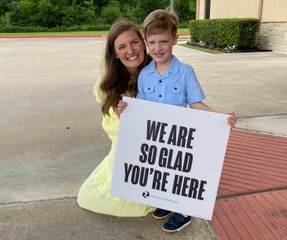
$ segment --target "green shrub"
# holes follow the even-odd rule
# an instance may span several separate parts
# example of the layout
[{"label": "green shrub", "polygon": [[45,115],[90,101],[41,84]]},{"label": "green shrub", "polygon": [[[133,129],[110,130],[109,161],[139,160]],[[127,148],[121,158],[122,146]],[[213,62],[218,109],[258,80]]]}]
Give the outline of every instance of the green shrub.
[{"label": "green shrub", "polygon": [[233,18],[229,19],[216,19],[194,20],[189,21],[189,28],[191,36],[191,41],[197,42],[201,41],[208,44],[212,44],[218,47],[222,47],[233,46],[238,49],[245,49],[254,48],[256,44],[256,35],[259,30],[260,23],[259,19],[251,18]]}]

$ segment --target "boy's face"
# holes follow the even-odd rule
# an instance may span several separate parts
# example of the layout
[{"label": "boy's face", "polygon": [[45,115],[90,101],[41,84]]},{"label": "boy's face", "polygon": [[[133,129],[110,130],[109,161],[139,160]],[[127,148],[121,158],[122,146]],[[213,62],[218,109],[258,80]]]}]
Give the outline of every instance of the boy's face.
[{"label": "boy's face", "polygon": [[172,60],[172,49],[173,47],[177,42],[178,35],[174,39],[172,36],[168,31],[162,33],[153,35],[147,35],[146,38],[146,44],[148,48],[150,56],[155,60],[157,64],[169,64]]}]

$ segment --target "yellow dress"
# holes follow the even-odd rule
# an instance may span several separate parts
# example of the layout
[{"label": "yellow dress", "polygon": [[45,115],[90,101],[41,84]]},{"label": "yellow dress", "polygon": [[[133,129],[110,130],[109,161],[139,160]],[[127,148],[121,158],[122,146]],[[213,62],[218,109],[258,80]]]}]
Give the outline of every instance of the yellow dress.
[{"label": "yellow dress", "polygon": [[[155,208],[138,203],[134,202],[111,196],[110,194],[111,178],[112,171],[114,160],[115,151],[119,125],[119,120],[118,118],[112,109],[109,110],[110,116],[106,115],[103,116],[102,126],[105,131],[112,142],[111,149],[109,153],[91,174],[81,187],[79,191],[77,200],[80,207],[97,213],[111,215],[121,217],[135,217],[146,216],[150,212],[154,210]],[[99,78],[94,87],[94,93],[98,102],[101,102],[104,96],[99,91]]]}]

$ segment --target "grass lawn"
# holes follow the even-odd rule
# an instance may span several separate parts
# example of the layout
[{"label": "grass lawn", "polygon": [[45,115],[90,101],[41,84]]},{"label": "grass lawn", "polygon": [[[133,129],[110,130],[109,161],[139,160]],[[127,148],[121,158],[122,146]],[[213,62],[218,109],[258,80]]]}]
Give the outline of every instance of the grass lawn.
[{"label": "grass lawn", "polygon": [[223,52],[216,50],[215,50],[204,48],[199,47],[186,44],[178,44],[181,46],[185,47],[190,48],[201,51],[214,54],[223,54]]},{"label": "grass lawn", "polygon": [[[79,31],[75,32],[42,32],[24,33],[0,33],[0,37],[24,37],[43,36],[88,36],[107,35],[108,31]],[[187,28],[179,28],[178,30],[178,34],[189,34],[189,29]]]},{"label": "grass lawn", "polygon": [[[53,36],[57,37],[64,36],[84,36],[82,37],[89,36],[98,36],[107,35],[109,31],[77,31],[75,32],[42,32],[22,33],[0,33],[0,37],[38,37]],[[215,54],[219,54],[223,52],[214,50],[206,49],[189,45],[185,44],[179,44],[179,45],[197,50]],[[178,30],[178,34],[189,34],[189,29],[187,28],[179,28]],[[183,40],[187,40],[190,38],[186,36],[184,36],[180,38]]]}]

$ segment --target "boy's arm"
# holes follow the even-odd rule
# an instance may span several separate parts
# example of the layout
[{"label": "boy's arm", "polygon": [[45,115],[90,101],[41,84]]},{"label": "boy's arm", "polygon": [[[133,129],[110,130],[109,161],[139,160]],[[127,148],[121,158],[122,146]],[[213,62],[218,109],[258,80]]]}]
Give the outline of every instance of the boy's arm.
[{"label": "boy's arm", "polygon": [[196,102],[198,103],[189,104],[190,108],[201,110],[213,112],[220,113],[220,112],[214,109],[213,109],[204,103],[202,102]]},{"label": "boy's arm", "polygon": [[[202,102],[196,102],[198,103],[189,104],[190,108],[201,110],[213,112],[218,113],[222,113],[210,107],[204,103]],[[237,122],[237,118],[235,117],[235,113],[233,112],[227,112],[223,114],[227,114],[231,116],[228,119],[227,123],[231,128],[235,127],[235,125]]]}]

